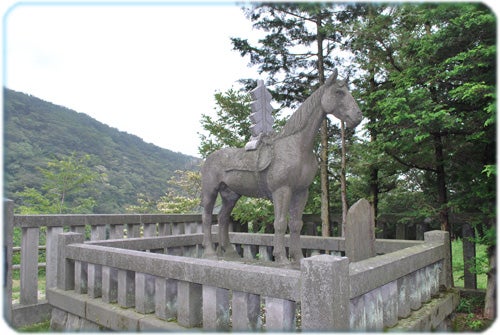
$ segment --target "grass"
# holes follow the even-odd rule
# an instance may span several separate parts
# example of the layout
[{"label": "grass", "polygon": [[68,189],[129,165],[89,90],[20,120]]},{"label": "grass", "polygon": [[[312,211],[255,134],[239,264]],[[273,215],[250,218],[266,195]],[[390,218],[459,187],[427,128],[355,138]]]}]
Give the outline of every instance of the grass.
[{"label": "grass", "polygon": [[47,320],[47,321],[40,323],[35,324],[23,327],[18,328],[17,331],[22,332],[49,332],[50,330],[50,320]]},{"label": "grass", "polygon": [[[463,250],[462,248],[463,244],[461,239],[457,239],[452,242],[452,264],[453,270],[454,286],[459,287],[464,287],[464,269]],[[477,282],[477,289],[486,289],[487,283],[488,260],[486,246],[476,244],[476,260]]]}]

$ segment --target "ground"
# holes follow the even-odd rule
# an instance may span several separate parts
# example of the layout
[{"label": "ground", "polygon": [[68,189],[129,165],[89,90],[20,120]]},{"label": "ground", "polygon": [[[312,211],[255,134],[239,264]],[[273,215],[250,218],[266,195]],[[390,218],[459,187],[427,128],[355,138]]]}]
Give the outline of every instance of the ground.
[{"label": "ground", "polygon": [[457,332],[482,331],[486,330],[492,325],[494,321],[485,319],[483,318],[484,298],[485,297],[472,296],[468,297],[462,297],[452,320],[452,330]]}]

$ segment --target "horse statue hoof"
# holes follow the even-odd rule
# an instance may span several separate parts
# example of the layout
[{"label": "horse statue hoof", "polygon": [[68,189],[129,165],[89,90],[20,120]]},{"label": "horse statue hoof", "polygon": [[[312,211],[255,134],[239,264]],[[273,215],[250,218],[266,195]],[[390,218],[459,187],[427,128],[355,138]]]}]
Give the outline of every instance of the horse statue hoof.
[{"label": "horse statue hoof", "polygon": [[204,250],[203,254],[203,258],[205,259],[218,260],[218,257],[215,251],[211,250]]},{"label": "horse statue hoof", "polygon": [[275,262],[281,265],[287,266],[291,265],[291,263],[289,259],[287,257],[283,256],[275,256]]}]

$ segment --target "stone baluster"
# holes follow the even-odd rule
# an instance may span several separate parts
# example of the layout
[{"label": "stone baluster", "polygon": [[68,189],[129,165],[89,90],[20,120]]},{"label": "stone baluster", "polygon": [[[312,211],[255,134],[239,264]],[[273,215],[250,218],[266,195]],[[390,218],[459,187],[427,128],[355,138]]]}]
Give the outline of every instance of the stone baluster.
[{"label": "stone baluster", "polygon": [[140,237],[140,224],[128,224],[127,227],[127,238],[135,238]]},{"label": "stone baluster", "polygon": [[68,244],[84,243],[84,235],[78,233],[70,232],[68,233],[59,234],[57,240],[57,288],[64,290],[70,290],[74,289],[75,285],[75,268],[74,261],[65,257],[66,254],[65,249]]},{"label": "stone baluster", "polygon": [[409,316],[411,312],[410,303],[410,294],[412,290],[410,276],[412,275],[410,274],[402,277],[397,280],[398,290],[398,318],[405,318]]},{"label": "stone baluster", "polygon": [[172,223],[159,223],[158,226],[158,235],[161,236],[167,236],[172,235],[171,224]]},{"label": "stone baluster", "polygon": [[20,304],[25,305],[36,304],[38,300],[38,255],[39,233],[39,228],[22,228],[21,255],[22,263],[21,261],[20,276]]},{"label": "stone baluster", "polygon": [[117,301],[119,306],[127,308],[135,306],[135,272],[126,270],[118,269],[118,294]]},{"label": "stone baluster", "polygon": [[124,225],[122,224],[117,224],[115,225],[110,225],[110,239],[123,239],[124,237]]},{"label": "stone baluster", "polygon": [[203,320],[202,311],[202,285],[190,282],[178,281],[178,297],[177,303],[178,307],[177,320],[180,326],[191,328],[201,325]]},{"label": "stone baluster", "polygon": [[63,227],[47,227],[46,242],[46,288],[53,288],[57,286],[57,270],[56,268],[57,264],[56,260],[57,258],[57,236],[63,232]]},{"label": "stone baluster", "polygon": [[397,324],[398,320],[398,289],[397,280],[389,283],[381,287],[383,299],[383,323],[384,327],[391,327]]},{"label": "stone baluster", "polygon": [[232,325],[233,331],[257,331],[261,328],[260,315],[260,297],[261,296],[249,293],[237,291],[233,291],[232,302]]},{"label": "stone baluster", "polygon": [[230,291],[226,289],[203,285],[203,327],[205,330],[220,331],[228,331],[230,328],[230,314],[229,303]]},{"label": "stone baluster", "polygon": [[379,331],[383,330],[383,297],[381,287],[375,289],[364,294],[365,307],[366,323],[366,330],[371,331]]},{"label": "stone baluster", "polygon": [[72,232],[82,234],[85,236],[85,226],[70,226],[70,232]]},{"label": "stone baluster", "polygon": [[155,295],[156,299],[155,306],[155,314],[159,319],[167,320],[177,318],[177,285],[178,281],[174,279],[165,278],[161,278],[157,277],[155,281]]},{"label": "stone baluster", "polygon": [[102,266],[102,298],[103,302],[108,303],[113,303],[117,302],[118,292],[118,269],[112,267],[106,266]]},{"label": "stone baluster", "polygon": [[269,297],[265,297],[266,315],[266,323],[265,327],[267,331],[294,331],[296,327],[295,312],[296,306],[296,302],[283,299]]},{"label": "stone baluster", "polygon": [[411,288],[409,297],[410,303],[410,308],[415,311],[416,310],[420,309],[421,305],[421,293],[422,279],[418,270],[410,274],[410,286]]},{"label": "stone baluster", "polygon": [[135,274],[135,307],[136,311],[143,314],[147,314],[155,311],[155,277],[151,275],[137,272]]},{"label": "stone baluster", "polygon": [[99,240],[105,240],[106,238],[106,226],[104,225],[100,225],[98,226],[91,226],[91,239],[92,241]]},{"label": "stone baluster", "polygon": [[259,259],[263,261],[271,261],[272,259],[272,251],[270,254],[268,247],[266,246],[261,246],[263,245],[259,246],[259,253],[260,257]]},{"label": "stone baluster", "polygon": [[97,298],[102,296],[102,266],[99,264],[88,264],[88,294],[90,298]]},{"label": "stone baluster", "polygon": [[86,294],[88,291],[88,264],[85,262],[79,261],[75,261],[75,293],[82,294]]}]

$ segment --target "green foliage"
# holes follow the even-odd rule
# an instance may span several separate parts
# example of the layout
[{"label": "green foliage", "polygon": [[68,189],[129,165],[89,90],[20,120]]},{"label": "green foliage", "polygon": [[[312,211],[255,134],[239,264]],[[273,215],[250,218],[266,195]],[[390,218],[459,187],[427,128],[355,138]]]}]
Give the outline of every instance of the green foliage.
[{"label": "green foliage", "polygon": [[163,196],[158,201],[156,206],[159,211],[163,213],[191,213],[200,212],[201,182],[201,174],[197,171],[183,171],[177,170],[174,176],[169,180],[170,190]]},{"label": "green foliage", "polygon": [[158,199],[153,199],[143,194],[138,194],[137,205],[127,206],[126,210],[130,213],[169,213],[167,214],[195,213],[200,212],[201,176],[200,171],[185,171],[177,170],[168,183],[170,186],[167,192]]},{"label": "green foliage", "polygon": [[[322,70],[318,68],[318,60],[320,56],[325,69],[330,70],[335,67],[335,45],[341,44],[341,34],[335,23],[335,12],[341,9],[337,5],[318,2],[314,3],[271,3],[254,3],[244,9],[246,17],[252,21],[254,28],[266,34],[254,44],[245,39],[235,37],[231,39],[234,50],[239,52],[242,57],[249,57],[251,65],[258,66],[258,73],[265,73],[267,77],[266,83],[268,87],[274,87],[273,98],[284,106],[293,107],[304,101],[312,93],[319,82]],[[318,55],[318,48],[316,44],[318,37],[324,41],[324,49]],[[241,81],[245,83],[251,83],[250,79]]]},{"label": "green foliage", "polygon": [[79,213],[91,213],[95,204],[95,199],[89,194],[93,194],[93,188],[99,176],[97,172],[93,170],[87,165],[91,157],[87,155],[77,158],[75,154],[62,159],[55,159],[48,162],[46,168],[38,167],[38,171],[42,174],[42,178],[41,191],[31,188],[26,188],[22,191],[17,193],[17,197],[20,199],[21,205],[15,210],[21,214],[56,214]]},{"label": "green foliage", "polygon": [[458,287],[463,287],[464,285],[463,279],[464,273],[464,269],[469,269],[477,275],[477,284],[479,289],[486,289],[487,283],[487,272],[489,268],[487,252],[487,245],[476,243],[476,258],[474,263],[471,259],[468,264],[463,261],[463,248],[461,239],[457,239],[452,242],[452,268],[454,275],[454,285]]},{"label": "green foliage", "polygon": [[251,122],[249,117],[251,113],[250,104],[252,100],[249,94],[231,89],[223,93],[219,92],[215,94],[216,107],[214,108],[216,112],[216,118],[206,114],[202,114],[201,123],[205,133],[199,133],[200,141],[199,153],[204,157],[213,152],[223,147],[243,147],[250,138],[251,134],[250,130]]},{"label": "green foliage", "polygon": [[26,326],[18,328],[17,331],[22,332],[26,332],[30,333],[35,332],[40,332],[47,333],[51,331],[50,325],[51,321],[49,318],[49,320],[39,323]]},{"label": "green foliage", "polygon": [[45,196],[45,191],[41,187],[45,178],[38,167],[46,167],[48,162],[75,154],[79,157],[89,155],[88,165],[102,177],[96,186],[94,213],[123,213],[126,206],[136,204],[137,194],[141,193],[151,198],[158,198],[165,193],[168,181],[174,174],[174,170],[196,170],[199,163],[198,159],[157,147],[146,143],[136,136],[125,133],[96,121],[88,116],[25,94],[4,88],[4,176],[5,196],[14,200],[18,206],[21,200],[15,195],[27,191],[36,197],[34,190]]},{"label": "green foliage", "polygon": [[[495,163],[495,91],[496,23],[494,14],[482,4],[376,4],[358,3],[345,12],[343,21],[350,37],[347,47],[355,53],[354,64],[359,75],[355,81],[357,98],[368,121],[366,126],[371,144],[365,147],[367,154],[364,158],[367,170],[359,170],[362,180],[368,180],[374,171],[379,190],[384,190],[382,178],[397,176],[397,187],[406,185],[398,181],[416,177],[418,187],[415,194],[425,194],[427,200],[419,206],[429,215],[436,217],[445,209],[455,212],[482,212],[483,216],[480,221],[494,216],[495,180],[480,172]],[[395,190],[387,193],[380,192],[380,206],[384,206],[395,191],[400,194],[405,193]]]},{"label": "green foliage", "polygon": [[248,228],[249,232],[260,233],[268,233],[273,232],[274,210],[272,202],[266,199],[242,197],[233,210],[232,215],[235,220],[244,223],[248,223]]}]

